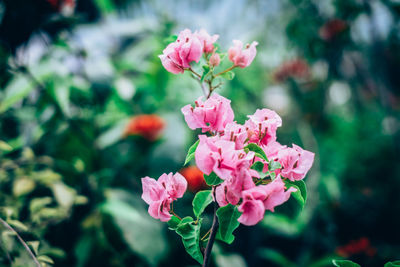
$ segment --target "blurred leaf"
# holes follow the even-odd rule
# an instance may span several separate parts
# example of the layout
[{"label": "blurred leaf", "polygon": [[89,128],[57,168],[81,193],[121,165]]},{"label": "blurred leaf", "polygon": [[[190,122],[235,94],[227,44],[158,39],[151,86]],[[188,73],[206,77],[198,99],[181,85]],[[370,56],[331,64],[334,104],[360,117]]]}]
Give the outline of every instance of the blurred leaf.
[{"label": "blurred leaf", "polygon": [[223,181],[222,179],[217,176],[214,172],[213,172],[209,175],[204,174],[204,178],[207,184],[211,186],[214,185],[218,185],[222,183]]},{"label": "blurred leaf", "polygon": [[210,71],[210,67],[207,65],[203,65],[202,68],[203,68],[203,72],[201,77],[200,82],[203,82],[205,78],[208,74]]},{"label": "blurred leaf", "polygon": [[32,249],[34,251],[35,255],[38,255],[39,253],[38,254],[40,242],[38,241],[28,241],[30,242],[26,242]]},{"label": "blurred leaf", "polygon": [[201,218],[196,225],[192,222],[190,222],[180,223],[176,231],[182,238],[182,241],[187,252],[193,258],[201,264],[202,264],[203,260],[203,256],[200,249],[200,243],[199,245],[200,237],[200,232],[201,222]]},{"label": "blurred leaf", "polygon": [[123,120],[117,123],[109,129],[101,134],[96,140],[95,143],[98,148],[103,149],[104,149],[118,142],[123,136],[123,135],[127,122],[126,120]]},{"label": "blurred leaf", "polygon": [[246,263],[244,259],[241,255],[237,254],[225,254],[217,253],[219,254],[215,255],[215,260],[217,264],[218,267],[245,267],[247,266]]},{"label": "blurred leaf", "polygon": [[291,261],[285,256],[281,253],[275,250],[267,248],[260,248],[259,250],[258,248],[257,254],[262,258],[270,261],[280,266],[287,267],[294,267],[297,265]]},{"label": "blurred leaf", "polygon": [[45,255],[41,255],[37,257],[38,261],[41,262],[52,264],[54,264],[54,261],[49,257]]},{"label": "blurred leaf", "polygon": [[217,210],[217,215],[219,223],[218,231],[216,237],[216,238],[229,244],[230,244],[234,241],[235,237],[232,232],[241,224],[238,222],[238,218],[242,215],[241,214],[238,210],[237,207],[230,204],[227,205],[223,207],[222,207]]},{"label": "blurred leaf", "polygon": [[69,97],[70,99],[70,88],[68,84],[65,84],[65,81],[61,80],[61,81],[56,83],[54,86],[53,91],[52,89],[53,96],[63,113],[66,117],[70,117],[71,115],[70,102]]},{"label": "blurred leaf", "polygon": [[26,97],[34,88],[31,81],[28,80],[25,76],[19,75],[17,76],[16,76],[9,82],[7,86],[4,90],[5,91],[4,98],[0,99],[0,113],[2,113],[19,101]]},{"label": "blurred leaf", "polygon": [[107,200],[101,207],[102,211],[112,216],[116,225],[118,225],[122,232],[122,236],[133,251],[137,253],[151,264],[154,265],[162,258],[166,251],[166,243],[161,223],[149,216],[145,208],[142,200],[138,196],[129,194],[121,190],[113,190],[109,189],[106,193]]},{"label": "blurred leaf", "polygon": [[384,266],[385,267],[396,267],[400,266],[400,260],[396,260],[398,261],[387,262]]},{"label": "blurred leaf", "polygon": [[70,209],[74,203],[76,194],[76,191],[73,189],[60,182],[52,184],[52,190],[57,201],[61,206],[65,208]]},{"label": "blurred leaf", "polygon": [[332,260],[333,265],[339,267],[361,267],[360,265],[349,260]]},{"label": "blurred leaf", "polygon": [[233,71],[229,71],[227,72],[222,74],[221,76],[226,79],[228,80],[232,80],[235,76],[235,73]]},{"label": "blurred leaf", "polygon": [[7,143],[1,140],[0,141],[0,151],[9,152],[13,150],[13,147],[11,146]]},{"label": "blurred leaf", "polygon": [[185,160],[184,166],[192,160],[195,156],[195,152],[199,144],[199,141],[201,140],[197,140],[189,149]]},{"label": "blurred leaf", "polygon": [[211,193],[211,190],[205,190],[203,191],[199,191],[195,196],[192,203],[194,213],[197,218],[201,215],[207,206],[213,201]]},{"label": "blurred leaf", "polygon": [[27,177],[23,177],[15,180],[13,184],[13,195],[17,197],[28,194],[34,190],[35,186],[35,182],[31,179]]},{"label": "blurred leaf", "polygon": [[17,229],[15,230],[20,230],[25,232],[28,231],[28,227],[26,226],[21,222],[17,220],[13,220],[9,219],[8,221],[7,219],[7,223],[13,227]]},{"label": "blurred leaf", "polygon": [[292,220],[288,217],[286,215],[280,214],[275,214],[269,213],[264,216],[262,223],[262,224],[267,227],[285,234],[290,236],[299,234],[303,228],[305,226],[303,222],[299,220]]},{"label": "blurred leaf", "polygon": [[35,214],[36,213],[41,209],[52,203],[53,199],[50,197],[45,197],[41,198],[35,198],[30,201],[30,204],[29,209],[31,214]]},{"label": "blurred leaf", "polygon": [[257,145],[253,143],[251,143],[244,147],[245,151],[251,151],[255,152],[255,156],[259,157],[259,158],[263,159],[267,162],[269,162],[267,157],[265,153],[262,149],[262,148]]}]

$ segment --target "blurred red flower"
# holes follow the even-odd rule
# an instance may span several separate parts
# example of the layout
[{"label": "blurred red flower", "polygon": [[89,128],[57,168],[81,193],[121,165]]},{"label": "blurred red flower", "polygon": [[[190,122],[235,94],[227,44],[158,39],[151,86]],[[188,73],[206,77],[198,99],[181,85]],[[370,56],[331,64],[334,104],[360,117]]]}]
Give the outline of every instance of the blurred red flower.
[{"label": "blurred red flower", "polygon": [[332,39],[340,33],[344,31],[348,26],[346,22],[342,20],[338,19],[332,19],[324,24],[319,30],[319,35],[323,40],[328,41]]},{"label": "blurred red flower", "polygon": [[59,12],[73,12],[73,11],[75,8],[76,4],[76,0],[46,0],[53,8]]},{"label": "blurred red flower", "polygon": [[124,136],[137,135],[141,136],[151,141],[158,139],[161,133],[165,127],[165,121],[159,116],[155,114],[145,114],[132,117],[126,127],[124,132]]},{"label": "blurred red flower", "polygon": [[295,59],[293,60],[283,62],[279,68],[274,72],[273,77],[275,81],[281,82],[285,81],[290,78],[301,79],[308,79],[310,76],[310,69],[308,63],[301,59]]},{"label": "blurred red flower", "polygon": [[199,170],[196,166],[188,166],[190,167],[183,168],[180,172],[185,178],[187,180],[189,189],[192,192],[197,192],[208,187],[205,181],[203,176],[203,172]]},{"label": "blurred red flower", "polygon": [[351,255],[357,254],[364,253],[368,256],[373,257],[376,253],[376,248],[372,247],[368,238],[364,237],[361,238],[357,240],[352,240],[347,244],[336,248],[336,252],[339,256],[346,257],[353,256]]}]

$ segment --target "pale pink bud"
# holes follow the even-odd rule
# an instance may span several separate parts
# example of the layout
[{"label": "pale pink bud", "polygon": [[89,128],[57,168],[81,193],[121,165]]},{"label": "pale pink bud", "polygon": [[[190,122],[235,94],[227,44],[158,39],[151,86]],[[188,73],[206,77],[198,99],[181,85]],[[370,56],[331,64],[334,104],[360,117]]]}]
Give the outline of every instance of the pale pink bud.
[{"label": "pale pink bud", "polygon": [[234,46],[230,48],[229,47],[228,54],[229,60],[233,62],[235,66],[237,66],[241,68],[244,68],[250,65],[254,59],[256,55],[256,47],[259,43],[254,41],[251,45],[246,45],[245,49],[243,49],[243,44],[242,42],[238,40],[233,40]]},{"label": "pale pink bud", "polygon": [[219,54],[213,53],[215,54],[211,54],[213,55],[211,56],[209,61],[211,66],[215,67],[219,65],[220,63],[220,59],[221,61]]}]

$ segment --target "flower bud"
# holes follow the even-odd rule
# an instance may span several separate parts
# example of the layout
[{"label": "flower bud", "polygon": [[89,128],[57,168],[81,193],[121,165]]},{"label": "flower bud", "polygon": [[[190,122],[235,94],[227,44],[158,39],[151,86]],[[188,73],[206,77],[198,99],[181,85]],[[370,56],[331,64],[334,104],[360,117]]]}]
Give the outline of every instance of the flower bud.
[{"label": "flower bud", "polygon": [[209,61],[211,66],[214,67],[218,66],[220,63],[220,59],[221,61],[219,54],[214,54],[216,53],[212,54],[212,56],[211,56]]}]

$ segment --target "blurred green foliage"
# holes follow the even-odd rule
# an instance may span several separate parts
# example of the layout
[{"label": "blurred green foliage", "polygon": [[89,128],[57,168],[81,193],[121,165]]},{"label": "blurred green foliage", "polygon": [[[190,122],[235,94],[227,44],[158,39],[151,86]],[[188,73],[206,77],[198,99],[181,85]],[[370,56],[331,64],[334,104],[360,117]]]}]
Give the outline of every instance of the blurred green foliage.
[{"label": "blurred green foliage", "polygon": [[[187,150],[195,139],[185,124],[179,109],[201,95],[200,86],[187,75],[172,76],[162,66],[157,56],[180,30],[186,27],[210,26],[209,32],[221,34],[221,50],[227,50],[231,40],[223,40],[223,34],[247,42],[259,40],[258,55],[250,67],[235,71],[235,78],[223,85],[219,92],[232,100],[236,120],[241,123],[259,107],[274,108],[283,117],[284,125],[277,133],[284,144],[296,143],[316,153],[316,161],[307,181],[307,201],[302,212],[292,212],[297,207],[295,198],[279,209],[279,215],[269,213],[258,227],[238,227],[231,247],[219,242],[214,252],[214,264],[218,266],[333,266],[332,259],[348,258],[364,266],[380,266],[399,257],[400,245],[398,241],[400,220],[398,194],[400,171],[400,98],[398,69],[400,64],[399,2],[390,0],[373,1],[343,0],[322,1],[300,0],[270,1],[239,1],[234,8],[229,1],[185,4],[177,0],[167,5],[161,1],[96,1],[94,6],[102,17],[88,24],[84,17],[84,0],[78,0],[79,8],[54,35],[37,29],[15,52],[4,45],[0,50],[0,217],[17,230],[44,264],[59,266],[184,266],[197,264],[185,253],[179,237],[148,215],[145,204],[140,198],[141,188],[140,178],[146,175],[157,178],[163,172],[177,171],[182,168]],[[156,113],[166,121],[166,128],[160,140],[150,141],[140,136],[126,136],[123,131],[133,115]],[[29,254],[8,229],[0,227],[0,265],[34,266]],[[300,58],[309,66],[309,76],[298,77],[289,71],[286,79],[276,79],[276,73],[283,68],[281,63]],[[345,252],[339,248],[365,236],[376,253],[356,252]],[[190,202],[193,197],[189,191],[175,208],[179,214],[193,215]],[[199,12],[207,22],[215,20],[215,28],[197,19]],[[179,16],[170,11],[169,5],[180,6]],[[7,1],[1,4],[1,17],[7,12]],[[202,221],[203,226],[211,225],[211,216]],[[228,8],[230,15],[226,20],[222,7]],[[335,19],[344,23],[331,23]]]}]

